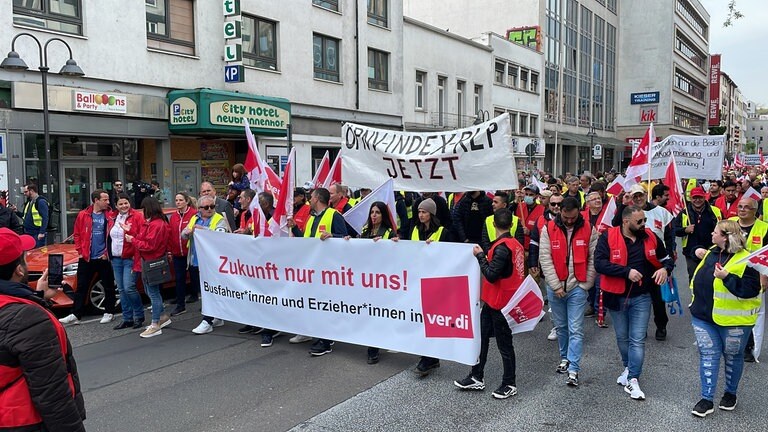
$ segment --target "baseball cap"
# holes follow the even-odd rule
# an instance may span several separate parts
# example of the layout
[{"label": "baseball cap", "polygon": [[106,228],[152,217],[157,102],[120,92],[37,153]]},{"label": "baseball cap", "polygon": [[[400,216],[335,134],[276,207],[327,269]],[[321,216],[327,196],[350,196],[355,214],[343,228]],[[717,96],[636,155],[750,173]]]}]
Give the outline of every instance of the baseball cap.
[{"label": "baseball cap", "polygon": [[691,190],[690,195],[692,197],[697,197],[695,196],[702,197],[706,197],[706,193],[704,191],[702,187],[696,187]]},{"label": "baseball cap", "polygon": [[533,184],[529,184],[524,187],[523,190],[530,190],[535,193],[538,194],[539,192],[539,190],[537,186]]},{"label": "baseball cap", "polygon": [[24,252],[35,248],[36,242],[33,237],[26,235],[22,235],[20,236],[8,228],[0,228],[0,242],[3,246],[0,250],[0,265],[5,265],[10,263],[19,258]]},{"label": "baseball cap", "polygon": [[629,193],[631,195],[638,193],[646,194],[647,193],[644,187],[638,184],[635,184],[630,188]]}]

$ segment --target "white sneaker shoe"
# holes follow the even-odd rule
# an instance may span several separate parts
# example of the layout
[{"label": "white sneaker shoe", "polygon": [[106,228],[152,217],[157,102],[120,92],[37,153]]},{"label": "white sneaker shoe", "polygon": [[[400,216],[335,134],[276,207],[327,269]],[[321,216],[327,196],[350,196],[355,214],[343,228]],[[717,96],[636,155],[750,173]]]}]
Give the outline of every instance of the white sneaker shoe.
[{"label": "white sneaker shoe", "polygon": [[308,342],[314,339],[313,338],[308,336],[300,335],[295,335],[295,336],[289,339],[289,343],[295,344],[307,342]]},{"label": "white sneaker shoe", "polygon": [[216,318],[214,318],[212,322],[213,327],[220,327],[224,325],[224,320]]},{"label": "white sneaker shoe", "polygon": [[644,392],[640,389],[638,381],[636,378],[632,378],[624,388],[624,391],[629,394],[632,399],[637,400],[645,400],[645,396]]},{"label": "white sneaker shoe", "polygon": [[192,330],[193,333],[198,334],[204,334],[211,333],[213,330],[213,326],[206,321],[204,319],[196,328]]},{"label": "white sneaker shoe", "polygon": [[550,332],[547,338],[549,341],[556,341],[558,336],[557,335],[557,328],[555,327],[553,327]]},{"label": "white sneaker shoe", "polygon": [[105,313],[101,319],[99,323],[101,324],[105,324],[110,322],[113,320],[114,316],[114,315],[109,313]]},{"label": "white sneaker shoe", "polygon": [[71,314],[63,318],[59,319],[60,323],[65,324],[80,324],[80,320],[73,314]]},{"label": "white sneaker shoe", "polygon": [[617,378],[616,383],[619,385],[623,386],[627,386],[628,382],[628,375],[629,371],[628,368],[625,368],[621,375]]}]

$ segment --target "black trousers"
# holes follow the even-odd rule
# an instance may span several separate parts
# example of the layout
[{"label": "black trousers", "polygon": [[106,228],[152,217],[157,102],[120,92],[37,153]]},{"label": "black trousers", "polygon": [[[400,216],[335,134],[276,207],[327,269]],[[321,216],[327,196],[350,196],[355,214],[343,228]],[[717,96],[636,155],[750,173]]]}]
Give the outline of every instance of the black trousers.
[{"label": "black trousers", "polygon": [[495,336],[498,348],[502,358],[503,372],[502,384],[516,386],[515,370],[516,366],[513,338],[508,322],[501,312],[492,308],[485,304],[482,309],[480,317],[481,325],[481,349],[478,363],[472,369],[472,375],[479,380],[483,380],[484,374],[484,367],[486,363],[490,338]]},{"label": "black trousers", "polygon": [[106,313],[115,314],[116,294],[115,283],[113,270],[110,261],[105,259],[94,259],[87,261],[81,257],[78,262],[77,277],[77,285],[72,312],[78,319],[82,318],[89,289],[94,276],[98,275],[105,292],[105,297],[103,305]]}]

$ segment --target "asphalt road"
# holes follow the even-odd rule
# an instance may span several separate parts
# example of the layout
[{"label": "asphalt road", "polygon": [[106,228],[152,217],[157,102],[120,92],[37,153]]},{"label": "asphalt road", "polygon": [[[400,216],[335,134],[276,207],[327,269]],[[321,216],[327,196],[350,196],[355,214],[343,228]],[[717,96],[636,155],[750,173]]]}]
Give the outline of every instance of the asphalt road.
[{"label": "asphalt road", "polygon": [[[308,355],[309,344],[288,344],[288,336],[278,337],[271,348],[260,348],[260,336],[237,334],[238,325],[230,322],[207,335],[195,335],[190,332],[200,321],[198,302],[157,337],[142,340],[134,330],[113,331],[110,326],[92,322],[68,327],[78,364],[88,415],[86,426],[89,431],[285,431],[497,431],[615,430],[619,431],[768,430],[768,415],[762,404],[768,380],[764,363],[747,364],[739,391],[739,404],[734,412],[717,411],[705,419],[694,418],[689,412],[699,398],[698,358],[688,313],[670,317],[667,341],[659,342],[652,339],[655,328],[651,319],[644,369],[640,382],[648,400],[632,401],[615,380],[622,369],[612,328],[600,329],[588,318],[580,387],[566,387],[563,375],[554,372],[559,359],[556,343],[545,340],[550,328],[547,316],[533,332],[515,336],[518,395],[503,401],[492,399],[490,392],[501,382],[501,362],[493,343],[486,369],[486,391],[464,393],[453,386],[452,381],[466,376],[470,367],[446,361],[430,377],[418,378],[411,370],[418,357],[384,352],[379,365],[366,365],[366,347],[338,343],[331,354],[316,359]],[[681,282],[687,280],[682,261],[675,272]],[[722,372],[716,402],[723,392]],[[683,289],[684,301],[689,301],[689,293]]]}]

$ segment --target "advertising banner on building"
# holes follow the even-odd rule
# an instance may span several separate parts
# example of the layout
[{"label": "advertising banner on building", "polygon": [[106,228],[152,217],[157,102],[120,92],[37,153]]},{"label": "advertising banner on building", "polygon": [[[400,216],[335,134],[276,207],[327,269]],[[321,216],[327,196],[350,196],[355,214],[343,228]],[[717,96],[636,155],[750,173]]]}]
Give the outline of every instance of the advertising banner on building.
[{"label": "advertising banner on building", "polygon": [[226,320],[298,334],[456,361],[470,366],[476,363],[480,348],[480,272],[470,244],[378,241],[363,239],[267,238],[206,231],[195,231],[194,240],[199,262],[203,314]]},{"label": "advertising banner on building", "polygon": [[721,54],[710,55],[710,70],[709,74],[710,93],[708,115],[708,125],[711,127],[720,125],[720,78]]},{"label": "advertising banner on building", "polygon": [[[720,179],[724,156],[726,135],[709,136],[670,135],[663,140],[653,144],[651,152],[652,156],[651,163],[651,179],[663,179],[671,156],[673,153],[677,165],[680,178],[713,179]],[[641,177],[646,178],[647,173]]]},{"label": "advertising banner on building", "polygon": [[459,130],[435,132],[416,133],[379,129],[348,123],[342,127],[342,182],[354,187],[376,187],[392,177],[395,190],[423,191],[459,191],[513,189],[518,187],[509,117],[507,113],[483,123]]}]

